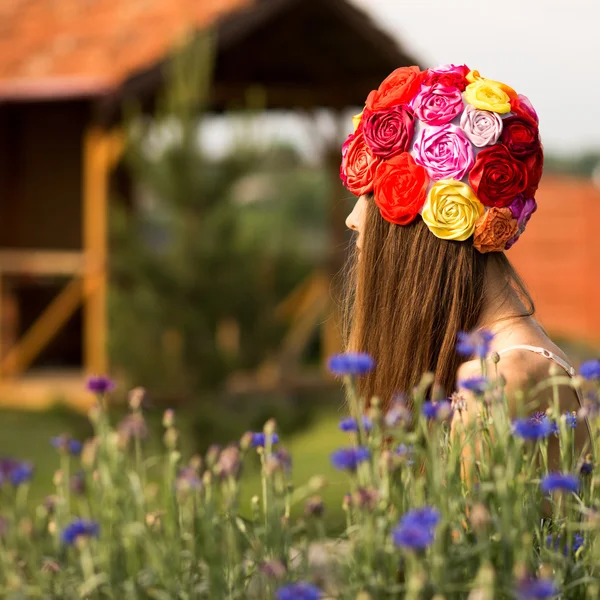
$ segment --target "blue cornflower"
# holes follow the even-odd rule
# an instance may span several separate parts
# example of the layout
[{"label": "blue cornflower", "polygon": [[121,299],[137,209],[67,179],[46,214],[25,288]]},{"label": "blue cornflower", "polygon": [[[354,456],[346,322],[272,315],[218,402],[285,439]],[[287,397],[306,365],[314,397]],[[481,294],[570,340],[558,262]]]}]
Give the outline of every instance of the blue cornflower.
[{"label": "blue cornflower", "polygon": [[[558,535],[555,539],[552,535],[548,535],[546,541],[546,546],[551,549],[558,551],[561,544],[562,536]],[[584,543],[584,539],[582,535],[576,533],[573,537],[572,546],[572,552],[576,553],[578,549],[582,547]],[[568,543],[565,543],[562,549],[563,554],[567,556],[571,553],[571,549]]]},{"label": "blue cornflower", "polygon": [[423,550],[433,543],[434,539],[434,532],[431,528],[414,525],[409,525],[405,526],[399,525],[392,532],[392,538],[395,545],[404,548],[414,550]]},{"label": "blue cornflower", "polygon": [[330,457],[332,465],[339,470],[344,470],[355,471],[359,463],[368,460],[371,455],[367,447],[352,447],[350,448],[342,448],[333,452]]},{"label": "blue cornflower", "polygon": [[[266,434],[262,432],[253,432],[252,435],[251,447],[264,447],[266,443]],[[270,434],[270,441],[272,445],[279,443],[279,437],[277,433]]]},{"label": "blue cornflower", "polygon": [[0,486],[6,481],[10,482],[13,486],[17,486],[31,479],[33,472],[33,466],[29,463],[17,461],[10,458],[2,458],[0,461]]},{"label": "blue cornflower", "polygon": [[278,589],[276,593],[276,600],[319,600],[322,596],[322,591],[315,586],[304,582],[298,582],[300,583],[289,584]]},{"label": "blue cornflower", "polygon": [[75,519],[62,531],[61,538],[64,545],[72,545],[81,537],[98,537],[99,533],[99,526],[97,522],[80,519]]},{"label": "blue cornflower", "polygon": [[328,365],[329,370],[334,374],[339,376],[348,375],[363,375],[371,371],[375,366],[375,360],[369,354],[363,353],[344,353],[332,356],[329,360]]},{"label": "blue cornflower", "polygon": [[86,386],[89,391],[96,394],[105,394],[111,391],[115,388],[115,384],[113,380],[106,376],[91,376],[88,380]]},{"label": "blue cornflower", "polygon": [[471,391],[476,394],[482,394],[488,389],[489,385],[489,380],[485,377],[479,376],[477,377],[469,378],[464,380],[460,380],[458,383],[459,388],[463,388],[467,390]]},{"label": "blue cornflower", "polygon": [[577,425],[577,415],[575,411],[571,412],[567,412],[565,413],[566,423],[570,428],[575,429]]},{"label": "blue cornflower", "polygon": [[9,479],[13,486],[18,486],[28,481],[32,478],[33,474],[33,465],[25,462],[19,462],[9,474]]},{"label": "blue cornflower", "polygon": [[545,416],[541,417],[535,415],[532,417],[513,420],[513,434],[526,440],[538,440],[547,437],[556,430],[556,424]]},{"label": "blue cornflower", "polygon": [[[351,417],[349,417],[341,420],[339,424],[339,429],[346,432],[354,432],[358,431],[358,424],[357,420]],[[368,432],[372,430],[373,424],[371,420],[367,416],[363,416],[362,421],[364,430]]]},{"label": "blue cornflower", "polygon": [[51,438],[50,442],[52,446],[63,452],[68,453],[74,456],[78,456],[81,452],[82,448],[82,443],[75,439],[71,438],[67,435],[63,435]]},{"label": "blue cornflower", "polygon": [[452,407],[451,403],[445,400],[439,402],[429,401],[424,402],[421,408],[422,414],[429,420],[446,420],[452,413]]},{"label": "blue cornflower", "polygon": [[540,484],[540,487],[543,492],[547,494],[556,491],[565,491],[576,492],[578,491],[580,482],[578,477],[575,474],[554,472],[547,475],[543,478]]},{"label": "blue cornflower", "polygon": [[555,583],[549,579],[539,579],[527,578],[520,582],[517,588],[517,595],[520,600],[544,600],[555,597],[559,591]]},{"label": "blue cornflower", "polygon": [[426,527],[433,528],[440,522],[440,514],[438,510],[432,507],[425,506],[425,507],[414,509],[404,514],[400,521],[400,526],[407,526]]},{"label": "blue cornflower", "polygon": [[584,378],[588,380],[600,379],[600,359],[593,359],[585,362],[580,366],[579,370],[579,374]]},{"label": "blue cornflower", "polygon": [[489,354],[491,345],[494,336],[489,330],[478,330],[470,333],[460,332],[458,335],[456,349],[459,354],[466,356],[475,356],[479,358],[484,358]]},{"label": "blue cornflower", "polygon": [[594,463],[592,462],[592,458],[589,454],[582,463],[580,467],[580,474],[586,476],[592,474],[594,467]]}]

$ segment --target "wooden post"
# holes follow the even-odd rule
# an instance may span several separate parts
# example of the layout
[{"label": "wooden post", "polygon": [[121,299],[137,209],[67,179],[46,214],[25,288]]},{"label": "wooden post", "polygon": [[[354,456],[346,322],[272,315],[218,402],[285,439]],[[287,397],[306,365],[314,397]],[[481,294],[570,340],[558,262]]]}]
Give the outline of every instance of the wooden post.
[{"label": "wooden post", "polygon": [[109,184],[110,171],[119,159],[123,148],[123,137],[121,131],[106,132],[97,127],[92,127],[86,132],[84,140],[83,181],[83,234],[85,261],[84,278],[84,295],[86,299],[84,311],[84,366],[87,374],[105,374],[108,368],[106,351],[107,333],[107,220]]}]

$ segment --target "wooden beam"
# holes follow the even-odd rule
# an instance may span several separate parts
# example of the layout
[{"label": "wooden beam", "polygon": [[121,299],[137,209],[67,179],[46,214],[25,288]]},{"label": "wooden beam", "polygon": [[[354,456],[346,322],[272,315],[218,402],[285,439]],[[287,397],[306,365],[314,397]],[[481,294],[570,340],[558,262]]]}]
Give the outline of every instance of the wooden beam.
[{"label": "wooden beam", "polygon": [[11,376],[18,375],[23,372],[72,315],[80,303],[82,295],[82,281],[78,278],[70,281],[46,308],[17,344],[10,349],[4,359],[0,364],[0,375]]},{"label": "wooden beam", "polygon": [[84,256],[82,252],[64,251],[47,251],[6,249],[8,250],[0,250],[0,272],[12,275],[31,275],[42,276],[71,275],[82,274],[84,267]]}]

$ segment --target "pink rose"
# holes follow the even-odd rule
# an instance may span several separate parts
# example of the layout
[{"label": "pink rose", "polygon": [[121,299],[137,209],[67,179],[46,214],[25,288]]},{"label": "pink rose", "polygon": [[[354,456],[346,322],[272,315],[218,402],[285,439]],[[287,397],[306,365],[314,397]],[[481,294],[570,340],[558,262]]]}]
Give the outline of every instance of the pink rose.
[{"label": "pink rose", "polygon": [[435,85],[431,87],[423,85],[416,97],[412,100],[411,105],[417,117],[423,122],[429,125],[442,125],[451,121],[452,119],[460,114],[463,108],[463,102],[462,95],[459,88],[440,85]]},{"label": "pink rose", "polygon": [[460,125],[468,138],[476,147],[483,147],[497,143],[503,128],[503,123],[501,118],[498,113],[480,110],[469,104],[467,104],[460,120]]},{"label": "pink rose", "polygon": [[371,150],[373,154],[383,159],[388,159],[407,150],[410,146],[414,131],[414,115],[404,106],[396,106],[390,109],[376,112],[365,111],[362,121],[365,141]]},{"label": "pink rose", "polygon": [[428,127],[420,131],[416,138],[412,152],[417,163],[425,167],[430,177],[436,181],[447,179],[461,180],[474,164],[474,157],[471,144],[461,129],[451,124]]}]

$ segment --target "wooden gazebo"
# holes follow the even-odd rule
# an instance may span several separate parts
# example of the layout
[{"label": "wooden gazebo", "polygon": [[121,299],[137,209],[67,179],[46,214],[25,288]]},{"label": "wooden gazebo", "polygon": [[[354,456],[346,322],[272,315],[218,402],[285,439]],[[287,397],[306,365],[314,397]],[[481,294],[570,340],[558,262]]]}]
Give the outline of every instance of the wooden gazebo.
[{"label": "wooden gazebo", "polygon": [[[14,0],[0,9],[3,34],[0,38],[0,404],[37,408],[61,397],[82,408],[88,400],[81,392],[85,374],[107,372],[106,325],[107,206],[110,175],[120,158],[122,135],[119,126],[123,102],[132,97],[149,107],[164,82],[165,66],[174,49],[185,36],[210,28],[216,33],[216,60],[210,96],[211,109],[221,110],[244,105],[249,88],[260,88],[266,109],[312,109],[320,107],[338,110],[361,105],[368,92],[398,65],[414,64],[414,60],[347,0],[100,0],[84,3],[77,0]],[[343,215],[332,215],[333,249],[343,237]],[[332,154],[336,172],[339,158]],[[340,258],[332,256],[332,269]],[[344,193],[336,188],[335,200]],[[340,203],[332,202],[332,213]]]}]

